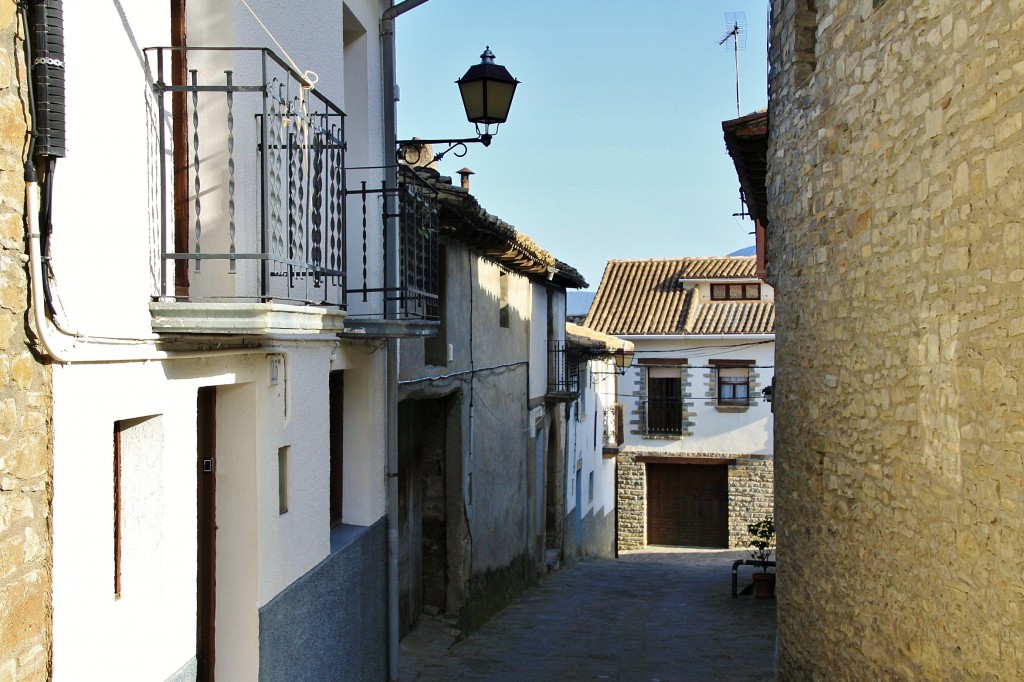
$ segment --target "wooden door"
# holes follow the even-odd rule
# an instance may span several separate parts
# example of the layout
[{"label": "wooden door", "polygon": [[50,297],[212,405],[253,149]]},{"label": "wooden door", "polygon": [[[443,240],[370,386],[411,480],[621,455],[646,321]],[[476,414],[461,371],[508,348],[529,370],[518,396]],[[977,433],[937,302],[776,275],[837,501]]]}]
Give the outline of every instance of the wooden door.
[{"label": "wooden door", "polygon": [[723,548],[728,546],[728,465],[679,464],[647,463],[647,526],[648,544]]},{"label": "wooden door", "polygon": [[199,389],[197,403],[197,499],[198,525],[197,588],[197,656],[200,682],[212,682],[214,678],[216,567],[216,492],[215,488],[216,454],[216,387],[204,387]]}]

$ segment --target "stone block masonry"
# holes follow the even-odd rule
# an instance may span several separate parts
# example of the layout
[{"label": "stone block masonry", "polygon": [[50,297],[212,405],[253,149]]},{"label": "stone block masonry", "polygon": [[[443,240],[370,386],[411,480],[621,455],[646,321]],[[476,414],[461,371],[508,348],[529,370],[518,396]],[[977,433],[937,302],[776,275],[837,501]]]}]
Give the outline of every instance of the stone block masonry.
[{"label": "stone block masonry", "polygon": [[1024,235],[1020,208],[1024,198],[1024,0],[775,0],[771,2],[768,276],[777,293],[775,423],[777,492],[780,679],[914,680],[1024,679],[1024,585],[1019,556],[1024,540],[1024,386]]},{"label": "stone block masonry", "polygon": [[27,129],[23,99],[25,60],[21,41],[17,39],[18,18],[13,0],[0,0],[0,195],[0,681],[38,682],[49,679],[51,639],[50,635],[51,547],[50,508],[52,456],[51,440],[51,383],[49,369],[32,354],[25,327],[28,297],[27,272],[25,262],[23,155]]},{"label": "stone block masonry", "polygon": [[[749,541],[747,525],[774,513],[774,484],[773,461],[772,456],[752,455],[688,454],[678,456],[681,461],[686,458],[698,457],[735,459],[737,464],[729,466],[727,487],[729,548],[747,548]],[[618,493],[617,497],[619,550],[643,549],[647,545],[647,469],[645,463],[636,459],[651,453],[626,451],[618,454]]]}]

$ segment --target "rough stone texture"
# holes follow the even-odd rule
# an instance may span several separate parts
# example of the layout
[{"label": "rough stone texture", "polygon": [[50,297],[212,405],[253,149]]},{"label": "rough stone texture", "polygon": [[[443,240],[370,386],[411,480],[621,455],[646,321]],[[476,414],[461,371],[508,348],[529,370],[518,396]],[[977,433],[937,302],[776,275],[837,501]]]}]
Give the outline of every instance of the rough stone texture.
[{"label": "rough stone texture", "polygon": [[729,539],[730,547],[747,548],[751,539],[747,529],[748,525],[774,514],[774,479],[773,458],[769,456],[751,455],[747,457],[738,458],[737,465],[729,467],[728,485],[729,521]]},{"label": "rough stone texture", "polygon": [[[733,548],[745,548],[749,545],[748,524],[773,514],[774,490],[773,457],[760,455],[724,455],[716,453],[701,454],[683,453],[678,455],[679,459],[699,457],[736,459],[736,464],[728,467],[729,545]],[[619,550],[642,549],[647,546],[646,522],[647,508],[646,500],[647,484],[646,465],[641,461],[637,461],[637,457],[650,456],[651,452],[635,452],[623,451],[618,456],[618,493],[617,497]]]},{"label": "rough stone texture", "polygon": [[22,42],[16,39],[18,21],[13,0],[0,0],[0,225],[0,679],[24,682],[48,679],[51,641],[50,630],[51,538],[49,507],[52,458],[50,427],[51,420],[50,371],[31,354],[25,328],[28,297],[23,220],[25,187],[23,181],[22,158],[26,127],[25,112],[21,100],[25,74]]},{"label": "rough stone texture", "polygon": [[1021,205],[1024,200],[1024,0],[817,0],[772,0],[769,171],[769,279],[777,294],[776,452],[784,452],[777,465],[778,570],[780,673],[783,679],[1024,679],[1024,585],[1018,552],[1024,539],[1024,404],[1019,397],[1024,370]]}]

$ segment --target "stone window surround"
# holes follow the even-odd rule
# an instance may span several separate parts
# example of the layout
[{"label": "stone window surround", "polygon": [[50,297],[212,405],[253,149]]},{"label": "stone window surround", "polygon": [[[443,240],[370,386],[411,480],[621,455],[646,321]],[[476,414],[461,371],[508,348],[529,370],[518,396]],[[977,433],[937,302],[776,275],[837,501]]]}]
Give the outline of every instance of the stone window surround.
[{"label": "stone window surround", "polygon": [[[760,374],[754,360],[712,359],[708,361],[709,369],[705,375],[706,385],[706,398],[715,405],[716,411],[723,413],[742,413],[758,405],[758,390],[762,385]],[[737,368],[746,367],[748,371],[748,401],[746,405],[728,404],[720,404],[718,397],[718,368]]]},{"label": "stone window surround", "polygon": [[[636,359],[640,369],[634,373],[635,379],[632,395],[635,400],[636,409],[631,411],[631,416],[636,417],[629,420],[631,434],[640,436],[646,440],[679,440],[693,435],[694,415],[692,398],[687,399],[688,389],[692,386],[687,358],[642,358]],[[677,434],[649,434],[646,429],[647,419],[645,401],[647,395],[648,367],[676,367],[680,369],[680,387],[683,398],[681,402],[681,432]]]}]

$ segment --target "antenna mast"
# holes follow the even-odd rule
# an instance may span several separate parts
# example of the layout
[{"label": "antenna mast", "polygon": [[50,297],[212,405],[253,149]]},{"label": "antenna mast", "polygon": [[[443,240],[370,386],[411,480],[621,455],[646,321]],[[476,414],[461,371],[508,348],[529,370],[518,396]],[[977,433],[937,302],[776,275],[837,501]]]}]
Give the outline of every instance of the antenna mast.
[{"label": "antenna mast", "polygon": [[737,117],[741,116],[740,90],[739,51],[746,48],[746,36],[747,32],[745,12],[729,12],[725,14],[727,26],[726,32],[719,42],[719,45],[726,45],[731,41],[734,54],[735,65],[736,99]]}]

